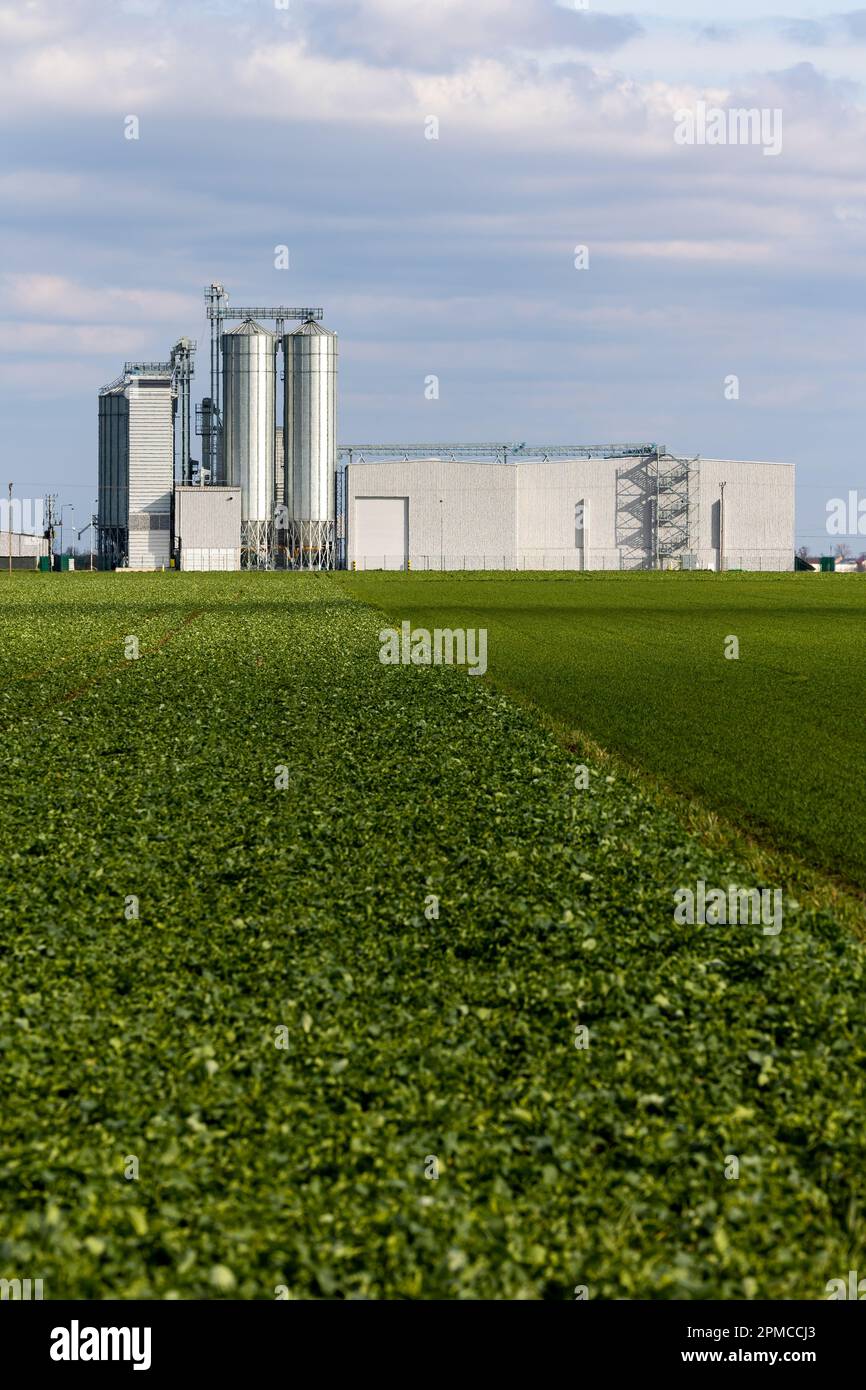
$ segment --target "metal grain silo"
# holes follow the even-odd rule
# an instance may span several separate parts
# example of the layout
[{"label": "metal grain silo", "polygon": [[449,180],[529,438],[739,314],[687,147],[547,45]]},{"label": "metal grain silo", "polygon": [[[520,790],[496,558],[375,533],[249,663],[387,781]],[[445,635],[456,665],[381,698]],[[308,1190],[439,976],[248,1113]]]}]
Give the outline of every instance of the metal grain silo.
[{"label": "metal grain silo", "polygon": [[285,370],[284,406],[285,501],[291,521],[291,562],[302,568],[332,568],[335,562],[335,494],[337,459],[336,411],[337,335],[311,320],[283,338]]},{"label": "metal grain silo", "polygon": [[129,404],[123,379],[103,389],[99,397],[98,502],[98,543],[101,562],[110,567],[121,563],[127,551],[128,531],[129,441]]},{"label": "metal grain silo", "polygon": [[275,336],[253,320],[247,319],[222,336],[223,386],[222,473],[227,484],[241,490],[242,547],[249,550],[249,563],[261,563],[269,548],[274,495],[275,375]]}]

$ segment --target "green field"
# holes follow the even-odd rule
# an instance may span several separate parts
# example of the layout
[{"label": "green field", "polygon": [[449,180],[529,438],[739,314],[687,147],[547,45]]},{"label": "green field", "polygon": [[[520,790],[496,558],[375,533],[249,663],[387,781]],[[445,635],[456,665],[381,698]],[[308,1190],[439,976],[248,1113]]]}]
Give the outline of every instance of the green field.
[{"label": "green field", "polygon": [[[0,1048],[3,1054],[0,1276],[44,1278],[46,1298],[324,1298],[552,1298],[709,1298],[816,1299],[863,1260],[866,1066],[866,950],[832,914],[786,900],[783,931],[675,924],[672,893],[697,881],[752,886],[748,867],[685,830],[677,811],[605,762],[589,759],[589,788],[575,789],[575,758],[532,706],[498,689],[500,679],[553,711],[572,678],[581,696],[560,714],[627,752],[668,748],[657,769],[670,777],[674,747],[655,717],[688,730],[696,773],[735,793],[749,759],[782,747],[787,726],[789,778],[808,778],[808,759],[832,758],[840,806],[858,789],[853,759],[864,738],[847,703],[862,659],[851,649],[856,602],[823,581],[805,599],[790,581],[660,582],[421,580],[346,575],[12,575],[0,589],[0,708],[4,745],[0,830],[6,891],[0,898]],[[460,612],[469,626],[489,617],[492,681],[449,667],[383,666],[375,600],[397,618]],[[802,853],[830,853],[824,803],[796,821]],[[753,816],[779,830],[771,789],[754,783]],[[863,836],[855,826],[844,847],[846,873],[858,878]],[[722,638],[741,632],[740,665],[721,660]],[[768,676],[773,666],[808,671],[800,686]],[[826,700],[824,723],[814,719],[820,662]]]},{"label": "green field", "polygon": [[[566,731],[578,730],[681,793],[696,797],[740,828],[861,889],[866,889],[866,820],[850,811],[852,794],[866,772],[866,580],[858,576],[662,574],[567,575],[344,575],[349,591],[421,626],[487,627],[491,679],[546,711]],[[739,660],[725,659],[725,637],[739,637]]]}]

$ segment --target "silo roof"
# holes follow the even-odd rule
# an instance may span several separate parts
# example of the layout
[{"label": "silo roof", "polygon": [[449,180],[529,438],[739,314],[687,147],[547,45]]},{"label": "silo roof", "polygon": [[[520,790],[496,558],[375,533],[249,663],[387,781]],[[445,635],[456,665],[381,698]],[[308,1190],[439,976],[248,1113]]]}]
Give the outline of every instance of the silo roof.
[{"label": "silo roof", "polygon": [[251,336],[258,335],[273,337],[273,333],[251,318],[244,320],[237,326],[227,331],[227,335]]},{"label": "silo roof", "polygon": [[335,332],[324,327],[314,320],[308,320],[287,336],[326,336],[335,337],[337,336]]}]

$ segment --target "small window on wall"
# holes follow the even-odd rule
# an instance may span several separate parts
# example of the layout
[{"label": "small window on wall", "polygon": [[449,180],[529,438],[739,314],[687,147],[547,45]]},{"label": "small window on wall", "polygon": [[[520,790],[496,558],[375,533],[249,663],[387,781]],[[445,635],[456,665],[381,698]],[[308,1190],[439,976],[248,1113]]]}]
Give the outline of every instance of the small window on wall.
[{"label": "small window on wall", "polygon": [[584,498],[575,504],[575,547],[581,550],[585,548],[588,532],[588,502]]}]

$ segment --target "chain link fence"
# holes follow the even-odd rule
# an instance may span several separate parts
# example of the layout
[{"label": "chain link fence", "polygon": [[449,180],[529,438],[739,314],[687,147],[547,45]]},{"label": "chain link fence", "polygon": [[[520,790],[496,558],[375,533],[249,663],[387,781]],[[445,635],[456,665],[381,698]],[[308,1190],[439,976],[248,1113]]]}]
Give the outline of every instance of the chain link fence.
[{"label": "chain link fence", "polygon": [[[621,549],[595,551],[525,552],[518,555],[498,553],[474,553],[410,554],[372,554],[353,558],[346,567],[359,571],[470,572],[621,572],[655,570],[719,571],[718,553],[700,552],[694,555],[661,557],[658,561]],[[299,564],[297,556],[280,547],[255,552],[246,547],[224,548],[184,548],[167,567],[198,572],[204,571],[329,569],[327,558],[317,553],[312,561]],[[733,552],[725,557],[723,567],[725,571],[782,572],[794,570],[794,552],[752,550]]]},{"label": "chain link fence", "polygon": [[[719,553],[710,551],[695,554],[653,557],[617,548],[604,550],[523,553],[517,554],[487,553],[481,554],[444,552],[440,554],[391,554],[355,556],[348,567],[357,570],[397,570],[454,572],[459,571],[595,572],[657,570],[696,570],[719,571]],[[724,557],[722,568],[727,571],[780,572],[794,570],[794,552],[750,550],[731,553]]]}]

